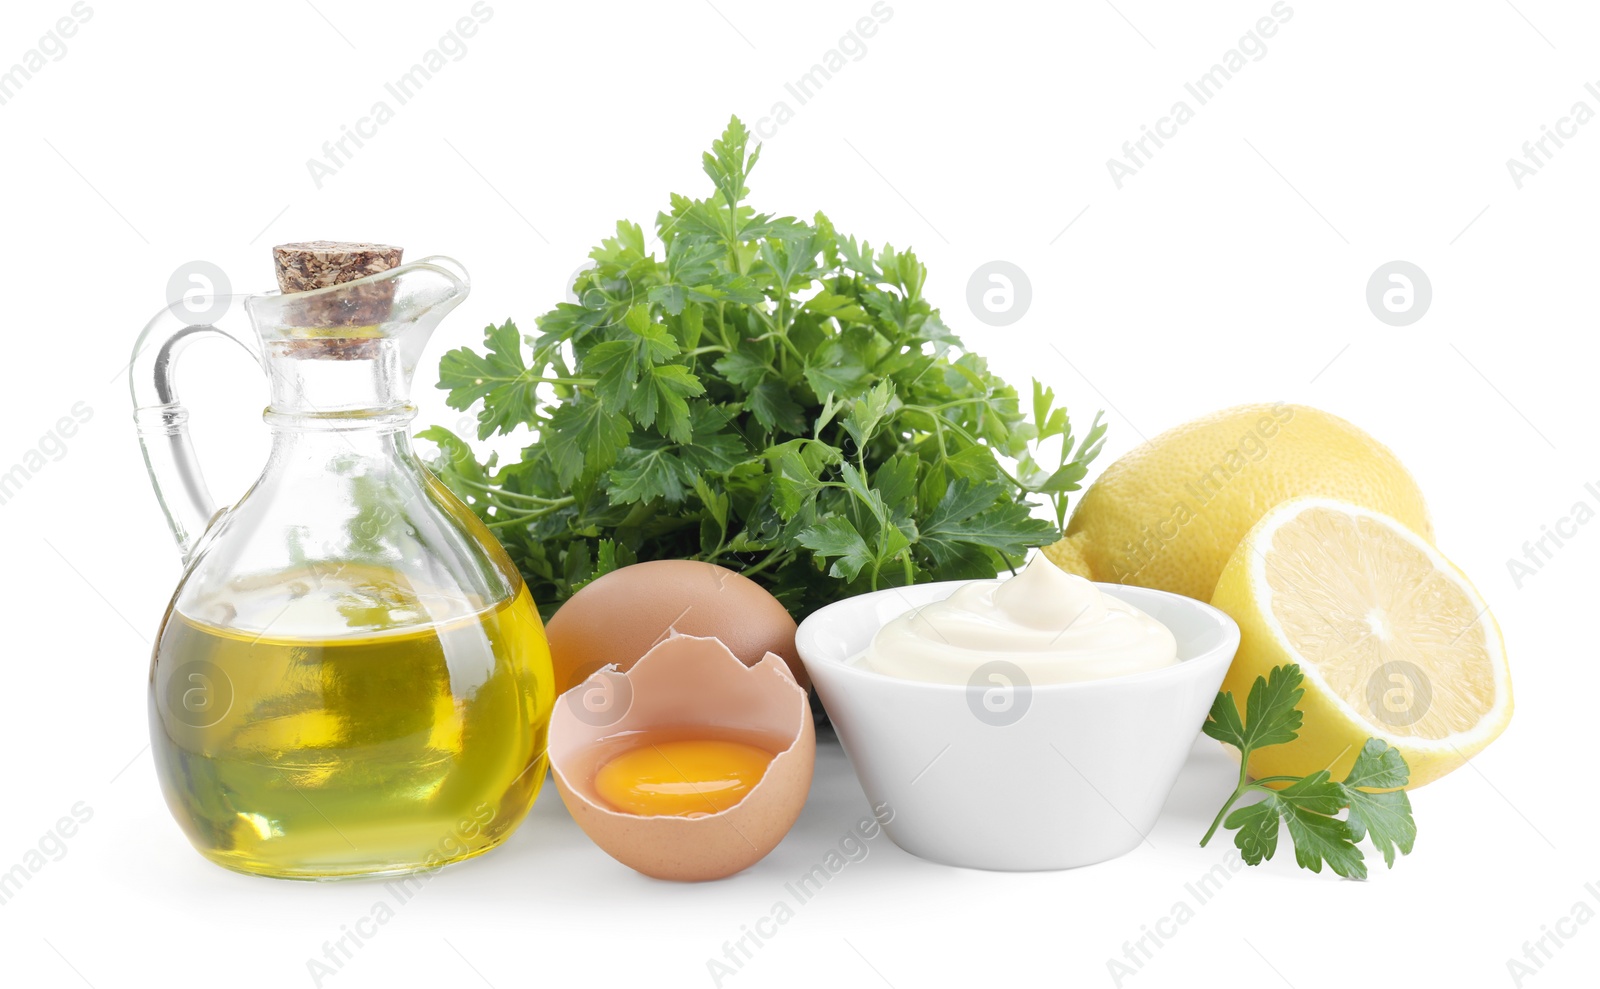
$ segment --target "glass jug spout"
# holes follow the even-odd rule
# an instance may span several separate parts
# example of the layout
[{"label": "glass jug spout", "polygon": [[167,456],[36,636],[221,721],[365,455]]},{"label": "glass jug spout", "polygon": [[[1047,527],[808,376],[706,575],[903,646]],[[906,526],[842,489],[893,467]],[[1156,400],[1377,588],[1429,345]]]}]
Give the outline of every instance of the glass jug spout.
[{"label": "glass jug spout", "polygon": [[430,336],[440,321],[468,294],[470,284],[462,267],[448,258],[429,258],[361,279],[306,292],[264,294],[247,299],[245,306],[259,341],[271,388],[269,415],[301,415],[345,417],[409,408],[409,382]]},{"label": "glass jug spout", "polygon": [[207,487],[188,432],[189,413],[179,398],[176,368],[179,356],[194,339],[217,334],[243,346],[267,375],[269,387],[268,421],[299,420],[372,426],[384,416],[410,416],[409,383],[433,329],[470,292],[470,281],[462,265],[446,257],[431,257],[355,280],[308,292],[191,298],[166,308],[149,322],[135,344],[129,374],[137,427],[149,475],[185,564],[192,560],[204,534],[222,514]]}]

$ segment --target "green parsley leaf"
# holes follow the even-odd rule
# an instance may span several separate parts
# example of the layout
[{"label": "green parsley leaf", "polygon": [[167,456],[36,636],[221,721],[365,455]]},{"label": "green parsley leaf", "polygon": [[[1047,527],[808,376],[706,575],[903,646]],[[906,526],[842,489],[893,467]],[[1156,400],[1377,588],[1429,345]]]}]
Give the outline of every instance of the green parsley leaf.
[{"label": "green parsley leaf", "polygon": [[627,447],[618,458],[617,464],[607,475],[611,499],[626,504],[635,504],[659,498],[672,505],[683,501],[696,476],[692,468],[672,452],[670,444],[654,438],[647,437],[634,446]]},{"label": "green parsley leaf", "polygon": [[595,474],[611,467],[632,432],[626,419],[608,413],[600,402],[584,405],[572,404],[559,406],[553,410],[544,437],[543,448],[555,466],[558,483],[564,487],[569,486],[581,476]]},{"label": "green parsley leaf", "polygon": [[[1273,799],[1279,808],[1294,844],[1296,861],[1303,868],[1319,873],[1325,860],[1332,871],[1344,878],[1367,879],[1367,872],[1361,852],[1354,843],[1349,826],[1342,820],[1317,811],[1303,804],[1290,802],[1287,791]],[[1322,784],[1336,786],[1328,783],[1326,771],[1316,774],[1323,777]],[[1305,780],[1288,788],[1292,790]]]},{"label": "green parsley leaf", "polygon": [[1303,696],[1303,675],[1297,666],[1273,667],[1268,678],[1257,678],[1248,696],[1246,717],[1241,724],[1232,694],[1221,693],[1213,704],[1212,717],[1203,727],[1204,732],[1247,753],[1257,747],[1288,742],[1297,739],[1304,715],[1296,708]]},{"label": "green parsley leaf", "polygon": [[1238,829],[1234,840],[1245,862],[1250,865],[1256,865],[1265,860],[1271,859],[1276,850],[1280,826],[1280,813],[1274,798],[1268,797],[1259,802],[1241,807],[1227,817],[1225,826],[1230,829]]},{"label": "green parsley leaf", "polygon": [[1049,523],[1032,517],[1026,506],[1010,501],[1001,483],[976,484],[964,478],[953,482],[938,506],[921,526],[920,543],[928,548],[936,562],[955,560],[961,546],[986,547],[1006,557],[1020,557],[1027,549],[1053,537],[1058,532]]},{"label": "green parsley leaf", "polygon": [[516,426],[534,422],[537,403],[536,389],[541,380],[523,361],[521,335],[514,323],[509,320],[499,326],[489,326],[485,331],[486,354],[480,355],[464,347],[448,352],[441,360],[440,387],[449,391],[447,402],[453,409],[465,410],[480,400],[485,403],[479,414],[478,439],[484,439],[495,433],[508,433]]},{"label": "green parsley leaf", "polygon": [[831,516],[803,531],[796,540],[803,546],[813,551],[819,562],[824,563],[831,557],[837,557],[828,574],[848,581],[856,579],[862,569],[873,561],[874,556],[863,537],[848,520],[840,516]]},{"label": "green parsley leaf", "polygon": [[1342,784],[1347,787],[1372,790],[1404,787],[1409,781],[1409,768],[1399,752],[1380,739],[1369,738]]},{"label": "green parsley leaf", "polygon": [[705,388],[689,369],[680,365],[661,365],[648,368],[629,397],[628,408],[637,425],[648,427],[654,424],[660,433],[682,443],[688,442],[690,434],[690,414],[686,398],[704,394]]},{"label": "green parsley leaf", "polygon": [[1349,806],[1348,821],[1354,840],[1370,839],[1373,846],[1381,852],[1388,867],[1394,866],[1396,847],[1401,854],[1409,854],[1415,845],[1416,829],[1407,792],[1400,788],[1409,783],[1409,770],[1402,756],[1384,741],[1374,738],[1368,739],[1342,786]]},{"label": "green parsley leaf", "polygon": [[[1205,734],[1240,749],[1240,781],[1200,842],[1205,846],[1220,826],[1237,831],[1233,839],[1247,865],[1256,865],[1273,857],[1277,847],[1280,822],[1287,828],[1299,866],[1319,874],[1324,864],[1340,877],[1367,879],[1367,868],[1357,843],[1368,839],[1392,868],[1397,847],[1401,854],[1410,854],[1417,834],[1408,798],[1401,788],[1409,781],[1409,770],[1399,752],[1380,739],[1368,739],[1344,782],[1334,782],[1326,769],[1301,777],[1280,777],[1251,782],[1247,775],[1250,754],[1257,748],[1294,741],[1302,724],[1303,674],[1295,664],[1275,667],[1253,683],[1242,719],[1231,693],[1218,693],[1203,729]],[[1258,797],[1257,802],[1232,809],[1246,794]]]}]

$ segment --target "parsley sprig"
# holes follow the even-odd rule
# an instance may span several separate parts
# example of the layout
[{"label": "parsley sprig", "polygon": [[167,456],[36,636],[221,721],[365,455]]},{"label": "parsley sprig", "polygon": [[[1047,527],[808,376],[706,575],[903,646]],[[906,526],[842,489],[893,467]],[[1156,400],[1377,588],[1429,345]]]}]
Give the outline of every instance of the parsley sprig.
[{"label": "parsley sprig", "polygon": [[[744,201],[759,152],[736,117],[702,160],[714,190],[704,200],[675,195],[656,221],[657,250],[637,223],[619,222],[572,285],[576,300],[541,315],[531,337],[510,322],[487,328],[482,351],[460,347],[442,358],[439,383],[453,409],[478,408],[478,440],[528,427],[536,436],[517,462],[480,461],[471,443],[438,426],[421,433],[440,447],[434,470],[497,532],[544,608],[551,609],[593,577],[638,559],[688,558],[728,565],[763,583],[797,615],[856,591],[935,580],[992,576],[1060,535],[1068,502],[1104,441],[1099,416],[1080,439],[1052,390],[1035,382],[1026,401],[958,340],[923,294],[927,271],[913,253],[842,236],[822,212],[809,221],[758,213]],[[1033,518],[1036,497],[1054,519]]]},{"label": "parsley sprig", "polygon": [[[1369,737],[1344,781],[1333,781],[1327,769],[1305,776],[1276,776],[1250,780],[1247,775],[1250,754],[1257,748],[1294,741],[1302,725],[1303,714],[1297,707],[1304,694],[1302,672],[1296,664],[1274,667],[1266,677],[1257,677],[1249,693],[1243,719],[1231,693],[1218,693],[1203,729],[1206,735],[1236,747],[1241,755],[1239,782],[1199,844],[1206,845],[1220,826],[1237,831],[1233,840],[1250,866],[1274,857],[1281,823],[1287,827],[1298,865],[1320,874],[1324,861],[1334,873],[1346,878],[1365,879],[1368,873],[1358,842],[1368,839],[1392,869],[1397,851],[1410,854],[1417,832],[1405,790],[1410,770],[1401,754],[1382,740]],[[1248,794],[1259,794],[1261,800],[1233,810],[1235,803]]]}]

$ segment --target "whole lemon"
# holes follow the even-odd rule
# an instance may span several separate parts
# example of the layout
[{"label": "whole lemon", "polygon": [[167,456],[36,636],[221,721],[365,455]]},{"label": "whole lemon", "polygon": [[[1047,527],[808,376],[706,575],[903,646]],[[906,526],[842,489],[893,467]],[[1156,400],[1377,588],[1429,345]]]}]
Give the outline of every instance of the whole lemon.
[{"label": "whole lemon", "polygon": [[1288,499],[1315,496],[1339,499],[1392,516],[1431,543],[1433,535],[1424,500],[1413,478],[1389,449],[1346,420],[1309,406],[1278,403],[1236,406],[1201,417],[1148,440],[1115,462],[1085,491],[1071,518],[1064,539],[1043,551],[1062,568],[1094,580],[1150,587],[1209,601],[1224,565],[1247,532],[1270,510]]}]

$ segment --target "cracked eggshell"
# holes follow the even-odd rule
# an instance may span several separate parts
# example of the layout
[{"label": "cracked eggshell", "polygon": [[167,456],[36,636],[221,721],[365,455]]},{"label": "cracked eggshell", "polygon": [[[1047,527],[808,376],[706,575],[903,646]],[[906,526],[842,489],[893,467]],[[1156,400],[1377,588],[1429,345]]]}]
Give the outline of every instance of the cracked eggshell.
[{"label": "cracked eggshell", "polygon": [[[807,696],[781,657],[770,653],[749,667],[718,639],[674,634],[651,649],[628,670],[602,669],[562,696],[553,713],[549,729],[549,760],[560,796],[576,822],[600,848],[625,865],[660,880],[703,881],[736,874],[766,856],[795,824],[808,794],[815,761],[815,732]],[[721,812],[698,817],[644,816],[612,810],[595,791],[594,780],[600,765],[628,747],[626,739],[650,732],[701,728],[711,732],[752,732],[776,741],[789,740],[742,801]]]},{"label": "cracked eggshell", "polygon": [[749,666],[773,652],[786,662],[800,685],[809,690],[811,682],[795,648],[796,623],[786,608],[762,586],[733,570],[700,561],[657,560],[630,565],[600,576],[582,588],[558,609],[546,626],[558,693],[566,692],[609,663],[624,671],[673,631],[686,635],[716,637]]}]

